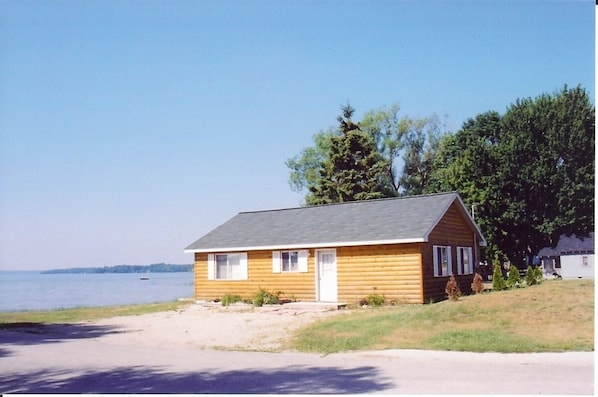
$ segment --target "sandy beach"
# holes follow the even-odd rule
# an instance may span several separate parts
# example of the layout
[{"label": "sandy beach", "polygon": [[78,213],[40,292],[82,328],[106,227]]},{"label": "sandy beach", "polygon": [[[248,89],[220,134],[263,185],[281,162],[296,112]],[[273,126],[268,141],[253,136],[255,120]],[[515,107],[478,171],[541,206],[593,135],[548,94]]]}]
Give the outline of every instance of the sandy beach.
[{"label": "sandy beach", "polygon": [[347,312],[347,310],[338,310],[315,305],[298,305],[292,304],[255,307],[248,305],[232,305],[227,307],[217,304],[199,304],[188,305],[181,310],[132,316],[118,317],[90,322],[98,326],[111,326],[119,331],[103,337],[109,341],[117,344],[160,347],[165,346],[172,348],[176,346],[208,349],[262,351],[283,351],[295,330],[313,321]]}]

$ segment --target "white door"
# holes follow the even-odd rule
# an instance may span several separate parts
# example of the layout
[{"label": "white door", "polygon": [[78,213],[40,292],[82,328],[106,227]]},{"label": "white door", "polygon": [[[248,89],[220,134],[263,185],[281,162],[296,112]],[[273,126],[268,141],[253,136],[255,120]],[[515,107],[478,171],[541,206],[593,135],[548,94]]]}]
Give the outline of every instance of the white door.
[{"label": "white door", "polygon": [[336,254],[335,250],[319,250],[317,253],[317,281],[318,301],[329,302],[337,302],[337,277]]}]

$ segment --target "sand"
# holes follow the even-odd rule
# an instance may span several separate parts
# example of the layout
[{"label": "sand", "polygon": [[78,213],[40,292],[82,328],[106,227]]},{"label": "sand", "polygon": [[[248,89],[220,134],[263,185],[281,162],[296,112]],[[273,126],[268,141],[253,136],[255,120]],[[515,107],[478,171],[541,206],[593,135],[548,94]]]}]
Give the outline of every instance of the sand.
[{"label": "sand", "polygon": [[297,329],[320,319],[348,312],[347,311],[315,306],[277,305],[256,308],[249,305],[239,305],[226,307],[216,304],[193,304],[180,310],[131,316],[118,317],[88,322],[94,325],[112,327],[117,331],[102,337],[108,342],[115,344],[174,348],[178,347],[208,349],[259,351],[284,351]]}]

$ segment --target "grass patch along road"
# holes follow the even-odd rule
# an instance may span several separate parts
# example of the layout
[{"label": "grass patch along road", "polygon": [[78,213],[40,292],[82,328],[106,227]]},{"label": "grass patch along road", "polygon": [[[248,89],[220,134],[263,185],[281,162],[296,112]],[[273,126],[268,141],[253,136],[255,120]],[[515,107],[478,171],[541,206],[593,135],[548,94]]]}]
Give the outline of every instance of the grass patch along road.
[{"label": "grass patch along road", "polygon": [[425,305],[409,305],[376,309],[357,310],[309,325],[299,331],[291,347],[300,351],[330,353],[354,350],[389,349],[425,349],[482,352],[525,352],[594,351],[594,280],[552,280],[530,287],[463,297],[458,300]]},{"label": "grass patch along road", "polygon": [[180,309],[192,303],[189,301],[174,301],[170,302],[166,302],[147,304],[100,307],[87,307],[41,311],[5,312],[0,313],[0,325],[11,323],[69,323],[96,320],[120,316],[128,316],[167,311]]}]

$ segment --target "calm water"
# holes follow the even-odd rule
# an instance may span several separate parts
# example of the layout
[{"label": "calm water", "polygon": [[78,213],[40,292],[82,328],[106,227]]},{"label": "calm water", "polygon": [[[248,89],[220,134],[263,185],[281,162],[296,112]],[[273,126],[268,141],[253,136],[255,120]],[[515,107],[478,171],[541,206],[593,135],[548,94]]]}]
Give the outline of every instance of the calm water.
[{"label": "calm water", "polygon": [[[193,272],[172,273],[90,274],[42,274],[38,272],[8,272],[0,271],[0,311],[43,310],[89,306],[103,306],[171,301],[181,298],[190,298],[193,294]],[[140,276],[147,276],[150,280],[140,280]]]}]

